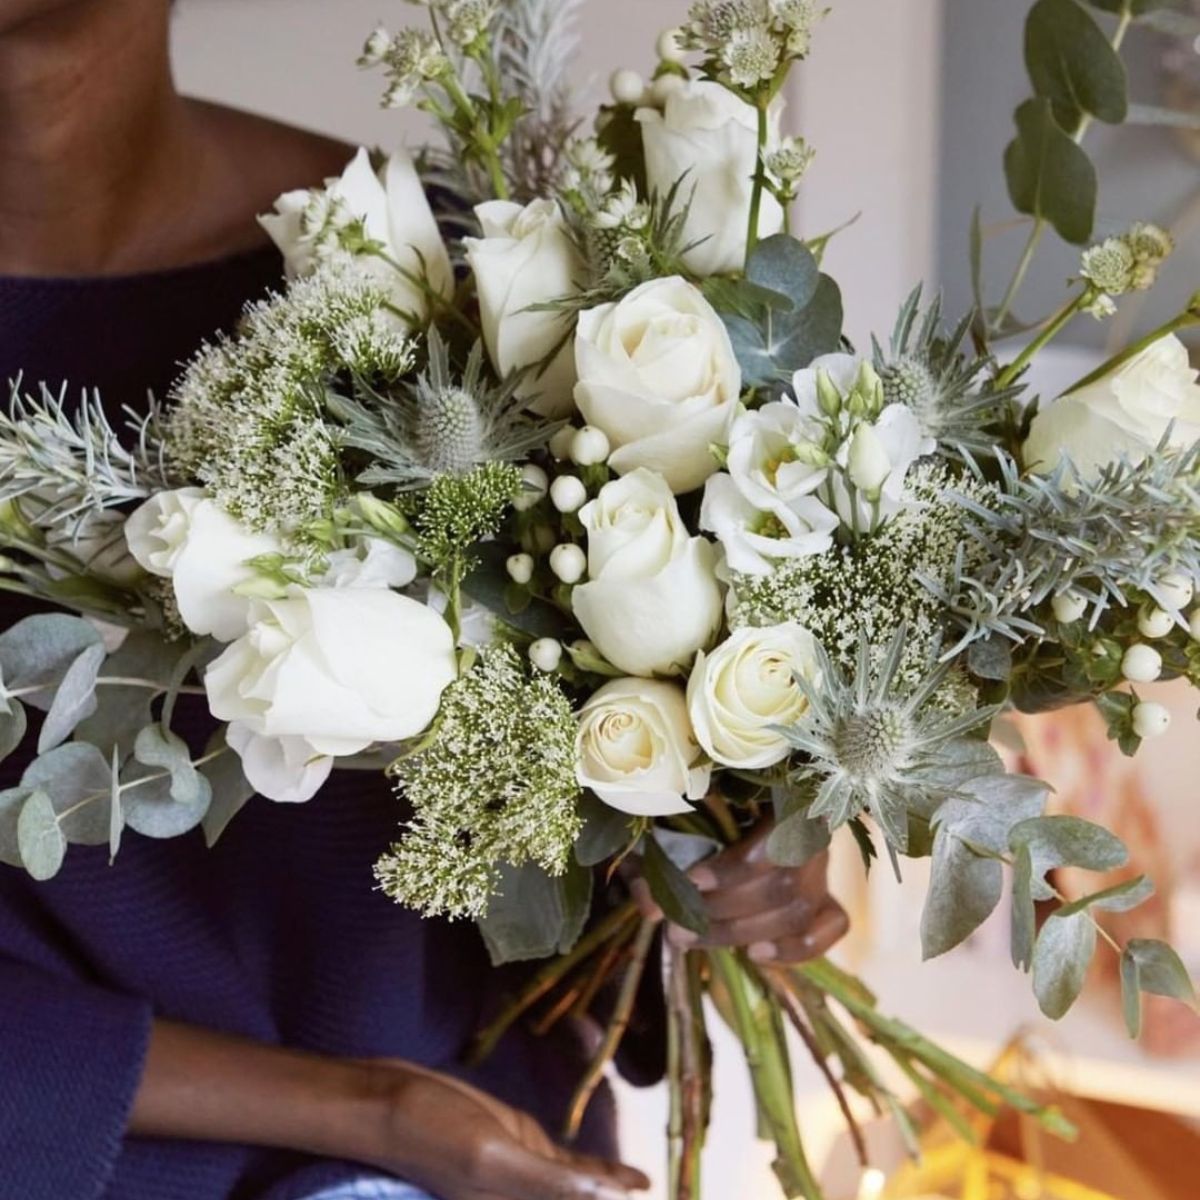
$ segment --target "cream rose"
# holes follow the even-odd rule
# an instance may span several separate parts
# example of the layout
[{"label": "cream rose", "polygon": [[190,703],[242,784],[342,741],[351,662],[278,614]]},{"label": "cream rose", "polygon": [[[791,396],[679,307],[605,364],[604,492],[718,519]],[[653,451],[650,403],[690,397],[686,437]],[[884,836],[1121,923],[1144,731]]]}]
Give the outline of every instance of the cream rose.
[{"label": "cream rose", "polygon": [[491,201],[475,208],[484,237],[464,239],[467,261],[476,279],[484,338],[493,365],[500,375],[540,365],[558,347],[558,352],[540,374],[530,370],[516,392],[521,397],[538,396],[532,407],[542,415],[563,418],[573,410],[573,388],[576,380],[573,342],[569,324],[560,313],[530,310],[532,306],[567,296],[576,291],[583,264],[567,232],[566,224],[556,202],[540,198],[523,207],[508,201]]},{"label": "cream rose", "polygon": [[1095,478],[1103,468],[1123,457],[1134,465],[1145,458],[1170,430],[1169,445],[1177,448],[1188,447],[1200,438],[1200,387],[1185,346],[1174,334],[1158,340],[1110,374],[1049,404],[1035,417],[1024,447],[1024,462],[1031,471],[1047,474],[1054,470],[1062,458],[1068,457],[1083,478]]},{"label": "cream rose", "polygon": [[[757,165],[757,112],[716,82],[697,80],[672,88],[661,111],[646,107],[636,112],[642,131],[649,186],[664,197],[681,178],[680,202],[690,199],[684,242],[697,244],[684,257],[691,272],[704,276],[740,270],[744,263],[752,197],[752,181]],[[765,237],[782,231],[784,210],[770,194],[763,195],[758,236]],[[780,103],[771,110],[769,148],[779,142]]]},{"label": "cream rose", "polygon": [[395,266],[376,256],[361,255],[355,261],[387,287],[397,309],[420,320],[429,314],[429,297],[408,275],[423,280],[433,291],[447,298],[453,294],[453,276],[448,254],[413,162],[405,150],[392,153],[377,173],[366,149],[360,149],[340,178],[327,180],[325,193],[303,190],[286,193],[276,201],[274,213],[260,216],[259,222],[282,252],[289,278],[311,273],[326,254],[338,252],[338,234],[348,221],[361,221],[366,237],[380,244]]},{"label": "cream rose", "polygon": [[709,447],[726,443],[741,393],[741,373],[725,326],[697,287],[676,276],[645,283],[620,301],[581,313],[576,340],[576,402],[587,423],[604,431],[615,448],[609,463],[620,475],[642,467],[659,472],[677,494],[697,489],[718,467]]},{"label": "cream rose", "polygon": [[739,629],[707,655],[699,654],[688,682],[688,710],[697,740],[718,764],[748,770],[767,768],[785,759],[790,747],[777,727],[794,725],[807,711],[808,701],[795,679],[796,674],[816,685],[819,679],[815,638],[804,628],[793,622],[770,627]]},{"label": "cream rose", "polygon": [[422,733],[436,715],[442,693],[457,673],[453,635],[445,621],[425,605],[383,588],[322,588],[297,591],[283,600],[258,600],[252,605],[250,629],[209,666],[204,679],[211,711],[218,719],[237,723],[259,738],[305,738],[316,755],[351,755],[373,743],[399,741]]},{"label": "cream rose", "polygon": [[256,577],[250,559],[283,551],[282,542],[272,534],[250,532],[201,490],[190,488],[156,494],[132,514],[125,523],[125,536],[131,555],[148,572],[171,580],[180,617],[191,632],[229,642],[242,635],[247,628],[250,600],[233,590]]},{"label": "cream rose", "polygon": [[722,618],[722,592],[715,575],[716,557],[713,546],[703,538],[690,537],[664,479],[641,468],[609,484],[578,514],[588,532],[588,581],[573,589],[573,610],[584,631],[608,661],[631,675],[676,674],[686,670],[695,652],[714,638]]},{"label": "cream rose", "polygon": [[690,728],[683,690],[673,684],[643,679],[619,679],[605,685],[590,698],[579,713],[577,780],[610,806],[630,815],[659,817],[686,812],[707,793],[711,769],[700,761],[703,756]]}]

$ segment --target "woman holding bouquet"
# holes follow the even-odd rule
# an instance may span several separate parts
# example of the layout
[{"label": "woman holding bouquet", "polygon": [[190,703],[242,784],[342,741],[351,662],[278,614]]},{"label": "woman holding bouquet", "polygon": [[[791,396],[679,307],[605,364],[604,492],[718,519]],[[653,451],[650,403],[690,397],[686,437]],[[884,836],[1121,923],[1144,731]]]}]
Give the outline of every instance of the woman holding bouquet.
[{"label": "woman holding bouquet", "polygon": [[[0,866],[0,1132],[7,1193],[28,1200],[296,1200],[317,1195],[419,1197],[421,1188],[445,1200],[523,1200],[618,1196],[646,1185],[640,1172],[613,1164],[612,1106],[596,1106],[581,1145],[604,1158],[558,1148],[549,1137],[583,1060],[582,1033],[538,1041],[513,1033],[485,1069],[464,1082],[456,1062],[498,983],[470,926],[423,921],[375,892],[364,867],[396,827],[395,799],[381,779],[365,774],[331,784],[301,813],[255,801],[211,851],[197,834],[159,846],[131,836],[114,866],[103,848],[78,850],[55,881],[38,885],[17,870]],[[349,153],[335,142],[178,96],[169,73],[167,0],[0,0],[0,375],[67,389],[98,388],[111,414],[166,392],[183,358],[279,278],[280,264],[253,222],[279,192],[338,172]],[[704,867],[714,940],[722,944],[778,943],[785,957],[821,954],[842,932],[845,918],[825,894],[823,861],[798,873],[769,868],[758,844]],[[5,786],[14,787],[29,756],[23,748],[4,765]],[[29,611],[11,595],[2,612],[6,628]],[[205,720],[195,714],[190,732],[203,741]]]}]

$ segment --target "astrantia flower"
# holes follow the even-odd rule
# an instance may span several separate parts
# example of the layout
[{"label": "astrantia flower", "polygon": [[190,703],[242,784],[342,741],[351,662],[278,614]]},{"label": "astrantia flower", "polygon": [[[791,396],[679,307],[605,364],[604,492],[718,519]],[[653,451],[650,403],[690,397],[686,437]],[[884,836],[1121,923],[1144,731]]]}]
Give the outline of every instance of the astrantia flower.
[{"label": "astrantia flower", "polygon": [[554,876],[565,872],[582,823],[577,808],[576,751],[577,725],[570,703],[550,676],[531,676],[511,646],[488,650],[473,669],[446,690],[436,727],[417,751],[394,764],[391,774],[414,813],[401,840],[376,864],[375,875],[386,895],[427,915],[477,918],[485,915],[503,865],[520,866],[532,862]]},{"label": "astrantia flower", "polygon": [[1081,275],[1099,291],[1112,296],[1120,295],[1132,289],[1136,264],[1134,253],[1124,239],[1111,237],[1083,252],[1081,263]]},{"label": "astrantia flower", "polygon": [[464,48],[469,47],[487,32],[498,8],[498,0],[443,0],[438,6],[444,17],[448,35],[455,44]]},{"label": "astrantia flower", "polygon": [[946,765],[946,752],[951,743],[992,719],[995,709],[971,710],[953,716],[931,702],[950,674],[947,665],[933,670],[912,690],[897,683],[906,634],[903,626],[895,635],[880,668],[872,669],[868,642],[862,639],[854,672],[847,676],[818,645],[819,685],[798,674],[797,683],[808,699],[808,711],[786,734],[792,749],[808,756],[809,761],[795,770],[795,781],[816,785],[815,797],[807,812],[811,818],[824,818],[833,830],[868,811],[895,852],[905,852],[908,842],[908,815],[911,809],[924,814],[946,794],[945,784],[938,781],[938,769]]},{"label": "astrantia flower", "polygon": [[723,49],[723,60],[728,70],[730,79],[738,86],[751,90],[773,78],[779,66],[779,47],[776,40],[769,31],[760,25],[736,30]]}]

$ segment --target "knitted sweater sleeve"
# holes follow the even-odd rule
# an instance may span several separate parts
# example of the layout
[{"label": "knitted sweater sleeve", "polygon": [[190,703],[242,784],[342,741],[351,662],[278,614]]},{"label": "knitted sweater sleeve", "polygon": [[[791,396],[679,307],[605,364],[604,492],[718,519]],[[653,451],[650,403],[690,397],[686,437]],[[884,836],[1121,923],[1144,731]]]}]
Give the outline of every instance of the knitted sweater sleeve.
[{"label": "knitted sweater sleeve", "polygon": [[92,1200],[101,1197],[113,1172],[143,1069],[152,1017],[148,1002],[56,975],[0,954],[0,1161],[3,1165],[3,1194],[30,1200]]}]

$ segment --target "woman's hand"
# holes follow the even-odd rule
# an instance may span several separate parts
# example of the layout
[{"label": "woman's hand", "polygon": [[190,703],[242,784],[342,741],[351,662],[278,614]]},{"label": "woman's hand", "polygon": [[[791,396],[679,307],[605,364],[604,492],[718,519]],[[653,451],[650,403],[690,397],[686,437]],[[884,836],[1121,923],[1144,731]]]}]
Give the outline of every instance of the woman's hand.
[{"label": "woman's hand", "polygon": [[391,1093],[382,1155],[371,1163],[435,1194],[442,1200],[624,1200],[632,1190],[646,1189],[650,1182],[635,1169],[563,1150],[552,1143],[535,1119],[457,1080],[403,1063],[392,1069],[385,1063],[377,1065],[383,1088]]},{"label": "woman's hand", "polygon": [[[844,910],[827,890],[828,852],[823,852],[796,869],[771,864],[765,851],[771,827],[769,822],[743,841],[694,867],[688,874],[704,897],[710,925],[702,937],[673,924],[667,931],[668,940],[678,948],[715,947],[744,948],[757,963],[785,965],[796,964],[824,954],[847,932],[849,922]],[[644,883],[639,882],[634,890],[644,911],[657,912]]]}]

